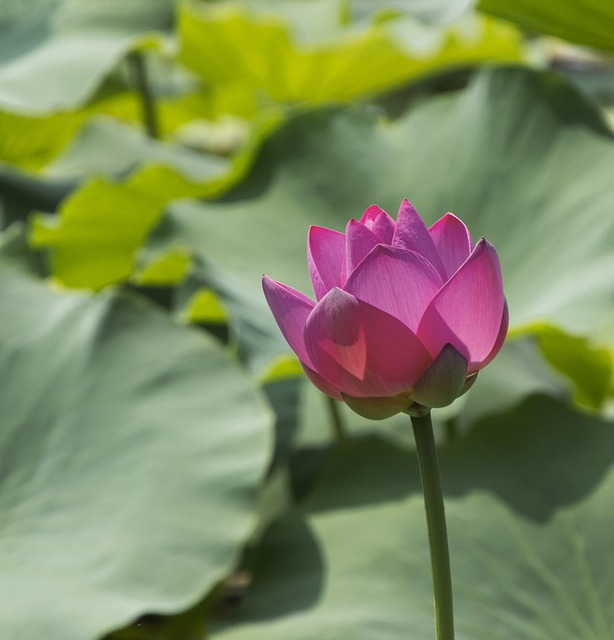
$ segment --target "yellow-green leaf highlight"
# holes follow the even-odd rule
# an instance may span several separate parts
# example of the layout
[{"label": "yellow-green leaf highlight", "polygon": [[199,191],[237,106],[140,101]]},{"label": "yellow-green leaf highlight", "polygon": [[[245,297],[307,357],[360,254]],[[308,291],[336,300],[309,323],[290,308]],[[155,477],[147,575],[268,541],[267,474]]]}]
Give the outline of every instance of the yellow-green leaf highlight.
[{"label": "yellow-green leaf highlight", "polygon": [[132,280],[137,284],[147,286],[172,286],[183,280],[189,272],[192,265],[191,253],[187,249],[178,247],[173,250],[167,252],[158,259],[149,263],[141,270],[136,272],[133,276]]},{"label": "yellow-green leaf highlight", "polygon": [[545,322],[536,322],[523,327],[514,329],[509,335],[534,334],[543,353],[553,367],[570,379],[574,385],[574,400],[579,404],[592,409],[600,409],[612,393],[612,378],[614,365],[612,352],[607,348],[597,345],[592,341],[584,337],[571,335],[552,324]]},{"label": "yellow-green leaf highlight", "polygon": [[[99,289],[107,285],[128,280],[134,269],[137,252],[161,216],[168,203],[180,198],[210,198],[220,195],[241,180],[250,167],[262,139],[279,123],[278,116],[274,115],[261,121],[241,151],[234,156],[227,170],[197,182],[189,179],[170,167],[157,165],[147,166],[135,172],[125,181],[97,178],[89,180],[62,203],[58,216],[39,215],[32,218],[31,241],[34,247],[51,249],[51,265],[54,278],[61,285],[74,288]],[[183,273],[174,263],[174,273],[164,275],[168,284],[172,278],[181,278]]]},{"label": "yellow-green leaf highlight", "polygon": [[297,41],[288,23],[280,18],[256,15],[236,7],[198,8],[186,4],[181,7],[179,19],[180,60],[211,86],[224,86],[231,90],[238,85],[251,88],[253,93],[264,105],[271,101],[288,103],[305,102],[316,104],[332,101],[348,101],[387,90],[435,71],[482,61],[515,61],[521,58],[520,33],[505,24],[477,16],[468,30],[466,24],[450,26],[437,35],[438,45],[420,53],[402,45],[388,22],[378,23],[363,31],[346,30],[329,42],[309,45]]},{"label": "yellow-green leaf highlight", "polygon": [[528,30],[540,32],[606,51],[614,51],[614,3],[601,0],[557,0],[557,2],[545,2],[541,0],[484,0],[480,0],[478,7],[483,11],[515,23]]},{"label": "yellow-green leaf highlight", "polygon": [[228,315],[223,304],[213,290],[209,288],[202,288],[195,293],[188,302],[187,306],[183,314],[186,321],[193,323],[218,324],[225,324],[228,320]]}]

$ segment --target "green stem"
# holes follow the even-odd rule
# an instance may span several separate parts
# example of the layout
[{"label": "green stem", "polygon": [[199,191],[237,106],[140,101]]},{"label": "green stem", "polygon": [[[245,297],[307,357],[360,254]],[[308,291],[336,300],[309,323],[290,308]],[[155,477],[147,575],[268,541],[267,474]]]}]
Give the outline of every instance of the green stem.
[{"label": "green stem", "polygon": [[434,594],[436,640],[454,640],[453,601],[449,552],[444,504],[436,449],[430,413],[424,416],[411,418],[418,456],[423,489],[430,549]]},{"label": "green stem", "polygon": [[142,112],[144,125],[148,135],[155,139],[159,138],[159,132],[156,109],[155,100],[148,81],[145,60],[143,54],[139,52],[134,52],[129,55],[129,59],[136,88],[140,96],[141,100]]},{"label": "green stem", "polygon": [[345,427],[339,408],[339,402],[333,398],[326,396],[329,408],[329,412],[337,446],[342,449],[347,446],[347,436],[345,431]]}]

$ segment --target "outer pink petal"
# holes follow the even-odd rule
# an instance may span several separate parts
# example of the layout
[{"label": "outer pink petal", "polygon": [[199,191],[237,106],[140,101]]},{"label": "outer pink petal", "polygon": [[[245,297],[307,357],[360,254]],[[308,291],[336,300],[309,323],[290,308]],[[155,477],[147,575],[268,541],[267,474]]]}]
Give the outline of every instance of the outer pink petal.
[{"label": "outer pink petal", "polygon": [[305,345],[315,369],[330,386],[354,397],[374,397],[395,395],[409,389],[431,362],[429,354],[411,330],[399,320],[339,289],[333,289],[317,304],[307,320],[305,331]]},{"label": "outer pink petal", "polygon": [[392,243],[395,227],[395,222],[388,214],[376,205],[371,205],[365,212],[359,221],[363,224],[376,235],[381,243],[388,244]]},{"label": "outer pink petal", "polygon": [[458,218],[451,213],[447,213],[433,225],[429,228],[429,232],[438,251],[440,257],[446,270],[447,277],[450,278],[469,256],[473,249],[473,243],[469,232],[465,224]]},{"label": "outer pink petal", "polygon": [[479,370],[483,368],[492,361],[499,352],[506,338],[509,325],[509,313],[507,301],[504,299],[504,305],[503,314],[499,331],[495,344],[487,357],[482,362],[474,363],[470,369],[469,373]]},{"label": "outer pink petal", "polygon": [[270,308],[281,331],[290,346],[296,354],[301,362],[312,368],[311,360],[306,349],[303,336],[307,319],[315,304],[312,300],[300,292],[288,286],[270,279],[265,275],[262,280],[264,293]]},{"label": "outer pink petal", "polygon": [[363,224],[352,218],[348,223],[346,229],[346,272],[348,276],[352,271],[368,254],[380,241],[378,237]]},{"label": "outer pink petal", "polygon": [[400,320],[415,333],[426,308],[443,284],[440,276],[426,259],[414,252],[379,244],[371,252],[350,275],[343,289],[357,298],[387,312]]},{"label": "outer pink petal", "polygon": [[339,232],[319,226],[311,226],[308,235],[308,262],[315,295],[317,300],[321,299],[331,288],[342,285],[343,279],[343,263],[345,256],[345,235]]},{"label": "outer pink petal", "polygon": [[396,227],[392,244],[398,247],[417,252],[428,260],[439,273],[444,281],[447,279],[446,271],[430,234],[423,221],[414,206],[405,199],[401,204],[397,218]]},{"label": "outer pink petal", "polygon": [[341,400],[342,398],[340,391],[326,381],[322,376],[302,362],[300,363],[306,375],[313,384],[321,391],[328,396]]},{"label": "outer pink petal", "polygon": [[427,308],[418,329],[418,335],[433,357],[449,342],[470,362],[470,372],[476,369],[475,365],[484,361],[491,352],[499,336],[504,310],[503,286],[499,261],[496,251],[489,243],[481,239],[470,256],[454,275],[441,289]]}]

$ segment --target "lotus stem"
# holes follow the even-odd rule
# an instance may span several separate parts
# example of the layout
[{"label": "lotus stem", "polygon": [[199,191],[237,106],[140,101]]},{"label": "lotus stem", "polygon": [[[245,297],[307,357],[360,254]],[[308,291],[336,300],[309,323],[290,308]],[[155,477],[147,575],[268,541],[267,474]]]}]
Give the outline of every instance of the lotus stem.
[{"label": "lotus stem", "polygon": [[145,59],[142,53],[134,51],[128,57],[130,63],[136,88],[140,96],[141,102],[143,122],[147,133],[151,138],[159,139],[159,132],[155,100],[148,79]]},{"label": "lotus stem", "polygon": [[420,417],[412,417],[412,423],[419,463],[425,506],[430,552],[434,594],[436,640],[454,640],[453,600],[449,551],[443,496],[438,461],[430,412]]}]

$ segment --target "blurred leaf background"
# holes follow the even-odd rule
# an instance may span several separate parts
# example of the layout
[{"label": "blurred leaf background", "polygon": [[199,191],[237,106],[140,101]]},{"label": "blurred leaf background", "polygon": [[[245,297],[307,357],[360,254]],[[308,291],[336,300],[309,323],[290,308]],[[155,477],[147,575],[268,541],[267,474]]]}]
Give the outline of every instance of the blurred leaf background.
[{"label": "blurred leaf background", "polygon": [[[614,629],[613,393],[614,317],[614,141],[612,134],[614,11],[600,1],[421,0],[210,0],[0,0],[0,448],[5,462],[0,473],[0,611],[5,635],[16,640],[139,640],[355,638],[432,638],[431,580],[417,472],[407,420],[398,417],[376,424],[362,419],[308,386],[264,303],[259,280],[263,272],[308,292],[305,240],[310,223],[339,229],[375,202],[393,214],[407,196],[430,224],[450,209],[499,249],[512,325],[504,349],[465,397],[435,414],[449,518],[459,640],[611,640]],[[345,444],[335,436],[340,423],[348,436]]]}]

